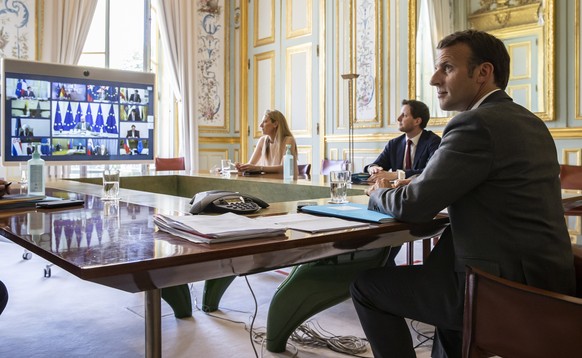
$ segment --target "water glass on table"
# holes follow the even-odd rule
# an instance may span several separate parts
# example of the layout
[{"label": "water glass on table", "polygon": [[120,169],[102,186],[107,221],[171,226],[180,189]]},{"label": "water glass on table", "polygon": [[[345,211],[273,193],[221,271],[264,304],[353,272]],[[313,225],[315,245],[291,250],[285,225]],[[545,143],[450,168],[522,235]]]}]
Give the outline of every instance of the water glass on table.
[{"label": "water glass on table", "polygon": [[348,184],[351,178],[351,171],[330,171],[330,188],[331,198],[330,202],[336,204],[347,203],[347,192]]},{"label": "water glass on table", "polygon": [[232,164],[230,160],[228,159],[224,159],[222,160],[221,161],[221,174],[226,177],[230,176],[231,166]]},{"label": "water glass on table", "polygon": [[19,168],[20,178],[18,182],[20,186],[20,194],[27,194],[28,190],[28,172],[27,163],[25,162],[19,164]]},{"label": "water glass on table", "polygon": [[108,169],[103,172],[103,195],[102,200],[117,200],[119,197],[119,183],[120,173],[118,169]]}]

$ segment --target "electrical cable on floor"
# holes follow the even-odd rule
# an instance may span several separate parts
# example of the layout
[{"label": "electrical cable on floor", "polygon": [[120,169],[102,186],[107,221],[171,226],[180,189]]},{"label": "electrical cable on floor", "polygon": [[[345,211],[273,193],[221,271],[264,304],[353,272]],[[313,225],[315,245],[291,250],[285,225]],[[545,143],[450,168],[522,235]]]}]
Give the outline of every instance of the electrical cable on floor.
[{"label": "electrical cable on floor", "polygon": [[368,348],[367,340],[353,336],[337,336],[323,329],[319,324],[312,321],[307,321],[297,328],[291,335],[290,339],[305,346],[326,347],[334,351],[350,355],[356,357],[364,357],[357,354],[365,353]]},{"label": "electrical cable on floor", "polygon": [[258,305],[256,297],[252,288],[248,280],[248,277],[245,275],[244,277],[250,292],[253,298],[254,304],[254,313],[252,317],[252,319],[249,330],[249,336],[251,343],[251,345],[255,354],[255,357],[258,358],[258,353],[254,344],[253,335],[253,328],[254,324],[258,311]]},{"label": "electrical cable on floor", "polygon": [[427,335],[427,333],[423,332],[421,332],[419,327],[418,327],[421,323],[421,322],[413,320],[410,321],[410,326],[412,330],[417,334],[416,338],[419,342],[418,344],[414,346],[415,349],[423,345],[428,342],[432,342],[434,339],[434,333],[433,331],[433,335]]},{"label": "electrical cable on floor", "polygon": [[[290,340],[305,346],[325,348],[355,357],[364,358],[368,357],[358,355],[367,351],[368,344],[366,339],[353,336],[336,336],[322,328],[318,323],[310,320],[305,322],[294,331],[290,336]],[[264,347],[266,340],[266,330],[263,326],[264,331],[254,328],[255,321],[258,311],[258,305],[256,297],[246,275],[245,280],[253,298],[255,307],[254,313],[248,318],[252,321],[249,326],[244,322],[230,319],[206,312],[204,313],[208,316],[238,324],[242,324],[249,333],[253,349],[255,353],[255,357],[259,357],[258,353],[253,343],[258,343],[261,347],[261,357],[263,357]],[[193,286],[191,286],[191,292],[194,297],[194,305],[197,310],[204,311],[198,306],[197,297],[193,291]],[[298,356],[299,351],[297,347],[288,342],[287,347],[295,349],[292,358]],[[243,313],[250,313],[243,311],[230,309],[228,310]]]}]

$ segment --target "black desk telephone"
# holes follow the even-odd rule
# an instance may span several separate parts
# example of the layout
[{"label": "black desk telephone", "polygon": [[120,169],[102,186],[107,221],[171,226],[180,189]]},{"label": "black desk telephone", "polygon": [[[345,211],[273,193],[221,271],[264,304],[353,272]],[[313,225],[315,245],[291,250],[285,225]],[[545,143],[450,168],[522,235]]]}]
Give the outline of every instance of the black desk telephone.
[{"label": "black desk telephone", "polygon": [[212,190],[210,191],[200,192],[195,195],[190,202],[192,206],[189,213],[196,214],[207,211],[220,212],[231,212],[239,214],[245,214],[252,213],[269,206],[267,203],[255,197],[248,195],[230,191],[216,190]]}]

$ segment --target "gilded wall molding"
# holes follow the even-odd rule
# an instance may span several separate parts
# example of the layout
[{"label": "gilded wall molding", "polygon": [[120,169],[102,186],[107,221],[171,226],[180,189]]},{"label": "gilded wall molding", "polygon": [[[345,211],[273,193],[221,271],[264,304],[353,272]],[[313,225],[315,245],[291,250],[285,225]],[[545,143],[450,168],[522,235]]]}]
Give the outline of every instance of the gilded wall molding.
[{"label": "gilded wall molding", "polygon": [[[254,47],[275,43],[275,0],[255,0],[255,3],[253,7],[254,12],[254,22],[253,31]],[[261,2],[265,2],[270,1],[270,15],[268,18],[270,22],[270,30],[269,35],[261,38],[259,38],[259,19],[264,17],[260,17],[259,9],[263,10],[267,7],[262,4],[258,4]]]},{"label": "gilded wall molding", "polygon": [[[253,96],[253,125],[254,129],[253,134],[254,138],[261,137],[262,133],[257,122],[262,120],[264,108],[259,112],[259,89],[270,94],[270,98],[268,108],[273,110],[274,106],[275,80],[275,50],[254,55],[253,67],[254,71]],[[259,63],[264,61],[270,61],[270,70],[268,82],[270,87],[267,89],[261,86],[260,85]]]},{"label": "gilded wall molding", "polygon": [[240,142],[240,137],[199,137],[199,143],[202,144],[239,144]]},{"label": "gilded wall molding", "polygon": [[582,105],[581,100],[582,96],[581,89],[582,83],[581,72],[581,68],[582,34],[582,29],[581,25],[582,17],[582,4],[578,1],[574,1],[575,5],[575,14],[574,18],[575,22],[575,60],[574,64],[575,70],[575,91],[574,95],[575,101],[575,120],[582,120]]},{"label": "gilded wall molding", "polygon": [[297,15],[293,10],[293,6],[298,0],[287,0],[286,3],[286,38],[291,39],[312,34],[312,0],[305,0],[306,6],[301,8],[301,14],[307,19],[306,26],[302,28],[293,29],[292,26],[293,21],[293,17]]},{"label": "gilded wall molding", "polygon": [[582,149],[580,148],[567,148],[562,150],[562,164],[569,165],[575,165],[579,166],[582,165]]},{"label": "gilded wall molding", "polygon": [[[312,110],[313,106],[312,101],[312,81],[313,77],[312,62],[312,43],[306,43],[296,46],[288,47],[286,51],[286,67],[285,72],[286,76],[285,83],[285,107],[287,110],[287,119],[292,130],[296,137],[310,137],[312,134]],[[304,107],[305,129],[299,130],[292,124],[297,123],[294,117],[296,110],[299,106],[294,106],[293,101],[299,99],[305,99]],[[305,74],[293,73],[293,57],[304,54],[305,64]],[[298,79],[305,82],[305,88],[301,89],[297,89],[293,79]],[[301,91],[300,95],[294,95],[294,91]]]},{"label": "gilded wall molding", "polygon": [[578,139],[582,138],[582,128],[549,128],[551,134],[554,139]]},{"label": "gilded wall molding", "polygon": [[[387,143],[391,139],[393,139],[403,134],[404,133],[398,132],[393,133],[384,133],[366,134],[354,135],[354,143],[366,143],[375,142]],[[329,143],[342,142],[348,142],[348,135],[342,135],[325,135],[325,141]],[[436,135],[442,136],[442,132],[433,131]]]},{"label": "gilded wall molding", "polygon": [[[505,5],[499,5],[502,1],[493,2],[489,1],[490,4],[484,4],[488,1],[481,1],[483,7],[467,17],[472,28],[476,28],[485,31],[490,31],[503,28],[519,26],[534,23],[538,23],[539,19],[539,9],[541,5],[540,0],[530,4],[531,0],[521,1],[512,1],[518,4],[510,6],[507,1],[504,1]],[[496,6],[492,8],[493,4]]]}]

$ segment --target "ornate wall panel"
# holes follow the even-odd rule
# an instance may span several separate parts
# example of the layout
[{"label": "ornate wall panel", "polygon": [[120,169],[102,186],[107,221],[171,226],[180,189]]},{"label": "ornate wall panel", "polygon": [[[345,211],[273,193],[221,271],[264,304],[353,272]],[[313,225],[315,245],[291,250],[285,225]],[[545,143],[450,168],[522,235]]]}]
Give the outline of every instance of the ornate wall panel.
[{"label": "ornate wall panel", "polygon": [[219,168],[221,159],[229,159],[228,153],[228,149],[210,149],[207,148],[203,149],[199,149],[199,172],[207,172],[215,166]]},{"label": "ornate wall panel", "polygon": [[578,148],[572,148],[570,149],[563,149],[562,152],[562,160],[561,164],[572,165],[582,165],[582,149]]},{"label": "ornate wall panel", "polygon": [[312,146],[304,145],[299,145],[297,146],[298,154],[297,163],[300,164],[312,164],[312,175],[313,173],[313,166],[314,166],[312,161],[313,159],[313,152],[312,154],[313,149]]},{"label": "ornate wall panel", "polygon": [[582,18],[582,5],[579,1],[575,1],[575,114],[575,118],[581,121],[582,117],[582,77],[581,72],[582,50],[582,28],[581,24]]},{"label": "ornate wall panel", "polygon": [[36,0],[21,0],[19,1],[5,1],[0,4],[0,21],[2,25],[0,33],[0,58],[15,58],[32,61],[36,59]]},{"label": "ornate wall panel", "polygon": [[228,64],[229,34],[228,26],[229,12],[229,6],[225,6],[224,0],[220,0],[217,7],[209,8],[200,8],[198,12],[198,35],[197,39],[198,55],[197,69],[199,73],[196,89],[197,95],[197,117],[200,132],[229,132],[229,111],[230,106],[228,102],[229,94],[229,68]]},{"label": "ornate wall panel", "polygon": [[[378,156],[382,150],[361,148],[363,149],[355,149],[353,158],[354,162],[354,168],[359,169],[356,171],[362,171],[365,166],[375,161]],[[348,159],[349,152],[345,148],[342,153],[342,159]]]},{"label": "ornate wall panel", "polygon": [[[338,1],[336,5],[336,21],[338,25],[336,41],[336,47],[339,54],[337,68],[338,72],[336,76],[340,79],[342,74],[354,73],[360,75],[355,81],[355,109],[354,128],[373,128],[382,126],[382,101],[383,97],[382,88],[382,77],[383,71],[382,66],[383,52],[382,31],[380,31],[382,24],[382,15],[381,0],[356,0],[352,1]],[[337,92],[338,96],[338,122],[336,123],[338,128],[347,128],[349,124],[348,111],[348,85],[346,80],[339,80]]]},{"label": "ornate wall panel", "polygon": [[[512,88],[519,88],[523,90],[518,95],[526,96],[524,88],[529,86],[529,91],[526,97],[522,98],[519,96],[513,99],[515,102],[525,107],[534,112],[541,113],[545,113],[546,111],[544,98],[547,94],[549,84],[544,73],[544,54],[543,49],[539,44],[543,42],[543,31],[542,27],[532,28],[527,27],[522,29],[508,29],[491,32],[506,44],[511,59],[510,66],[510,76],[508,84],[508,92],[512,92]],[[549,116],[541,119],[550,120]]]},{"label": "ornate wall panel", "polygon": [[286,55],[286,74],[285,99],[286,117],[295,136],[298,137],[311,135],[312,125],[312,93],[311,89],[313,85],[312,60],[312,45],[310,43],[300,45],[287,48]]},{"label": "ornate wall panel", "polygon": [[312,0],[287,0],[286,3],[287,8],[286,13],[287,18],[286,35],[287,39],[298,37],[311,34],[312,30],[312,20],[311,22],[312,14]]},{"label": "ornate wall panel", "polygon": [[275,39],[275,0],[255,0],[254,13],[253,40],[254,47],[274,43]]}]

